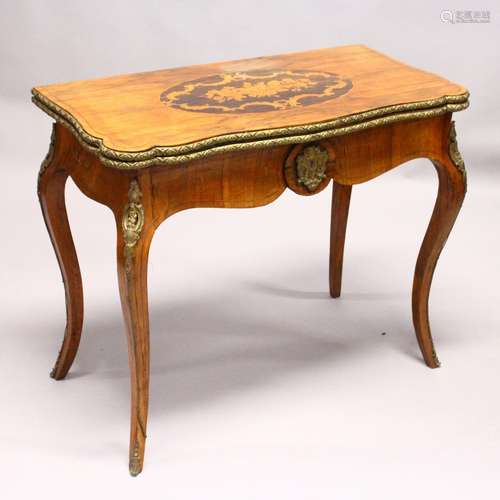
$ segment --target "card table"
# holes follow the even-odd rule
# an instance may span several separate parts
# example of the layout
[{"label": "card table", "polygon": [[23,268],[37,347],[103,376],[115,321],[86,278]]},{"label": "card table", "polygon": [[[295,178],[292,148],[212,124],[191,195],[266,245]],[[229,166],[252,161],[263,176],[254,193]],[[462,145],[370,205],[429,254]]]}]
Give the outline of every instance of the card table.
[{"label": "card table", "polygon": [[321,192],[332,180],[332,193],[329,280],[331,297],[340,297],[345,234],[352,186],[370,180],[414,158],[429,158],[437,171],[439,186],[434,209],[417,259],[412,290],[413,319],[417,340],[426,364],[433,369],[439,365],[429,327],[428,298],[435,265],[461,207],[466,190],[466,171],[458,148],[452,113],[467,108],[469,94],[464,87],[425,71],[418,70],[364,46],[357,45],[171,69],[36,87],[32,90],[32,101],[55,120],[49,151],[39,170],[38,193],[45,222],[60,265],[65,288],[67,323],[62,346],[51,376],[57,380],[64,379],[77,354],[83,322],[83,294],[80,270],[66,212],[64,190],[68,175],[86,196],[110,208],[116,221],[118,282],[127,335],[131,381],[131,416],[129,469],[132,475],[140,474],[143,466],[148,406],[150,369],[147,282],[148,251],[154,232],[165,219],[182,210],[198,207],[252,208],[269,204],[288,188],[303,197]]}]

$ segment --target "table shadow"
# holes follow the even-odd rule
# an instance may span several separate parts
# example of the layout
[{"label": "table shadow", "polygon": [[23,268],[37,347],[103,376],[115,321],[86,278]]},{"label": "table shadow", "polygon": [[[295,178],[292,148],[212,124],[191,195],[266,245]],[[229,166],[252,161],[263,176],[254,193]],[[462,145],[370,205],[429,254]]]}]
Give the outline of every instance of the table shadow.
[{"label": "table shadow", "polygon": [[[270,384],[290,375],[327,366],[342,370],[343,363],[351,363],[371,350],[376,357],[384,347],[420,364],[424,367],[411,326],[411,319],[402,314],[400,319],[390,313],[383,322],[379,313],[372,315],[379,304],[368,294],[375,306],[360,310],[356,293],[344,299],[330,299],[327,293],[276,289],[278,297],[272,301],[267,296],[274,293],[274,288],[266,284],[252,284],[231,292],[205,294],[181,300],[152,301],[150,310],[151,350],[151,414],[172,412],[233,395],[266,384]],[[120,310],[103,307],[86,317],[81,346],[74,365],[66,381],[90,375],[113,383],[118,397],[129,399],[129,374],[126,338]],[[60,320],[49,320],[37,325],[38,334],[43,336],[43,348],[49,364],[54,361],[63,331]],[[381,296],[382,301],[391,299]],[[283,302],[282,297],[291,298]]]}]

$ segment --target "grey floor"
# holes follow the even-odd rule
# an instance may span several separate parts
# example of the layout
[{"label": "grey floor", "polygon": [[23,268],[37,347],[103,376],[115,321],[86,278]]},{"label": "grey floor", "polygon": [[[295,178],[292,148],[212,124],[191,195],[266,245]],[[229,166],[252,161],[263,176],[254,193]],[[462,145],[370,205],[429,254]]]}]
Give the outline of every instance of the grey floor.
[{"label": "grey floor", "polygon": [[59,271],[39,210],[35,190],[37,170],[48,144],[50,122],[36,110],[4,101],[1,106],[19,123],[26,123],[27,145],[3,129],[2,180],[2,257],[0,378],[3,388],[0,433],[3,498],[65,498],[69,488],[73,499],[88,498],[99,487],[100,497],[197,499],[206,498],[353,499],[498,498],[500,458],[500,370],[499,251],[500,246],[498,176],[493,167],[476,170],[462,149],[469,171],[469,191],[458,221],[438,264],[431,296],[431,324],[442,368],[430,371],[421,360],[411,322],[410,294],[414,262],[434,203],[438,179],[429,161],[417,160],[353,190],[346,248],[343,296],[334,301],[327,294],[330,187],[316,197],[304,198],[287,191],[274,205],[252,210],[199,209],[180,213],[164,223],[155,237],[150,256],[150,293],[152,372],[148,447],[144,474],[132,481],[127,474],[129,387],[127,356],[115,271],[115,234],[111,212],[84,197],[71,182],[67,188],[68,205],[84,279],[86,315],[81,348],[68,380],[56,382],[48,376],[60,345],[65,323],[64,295]]}]

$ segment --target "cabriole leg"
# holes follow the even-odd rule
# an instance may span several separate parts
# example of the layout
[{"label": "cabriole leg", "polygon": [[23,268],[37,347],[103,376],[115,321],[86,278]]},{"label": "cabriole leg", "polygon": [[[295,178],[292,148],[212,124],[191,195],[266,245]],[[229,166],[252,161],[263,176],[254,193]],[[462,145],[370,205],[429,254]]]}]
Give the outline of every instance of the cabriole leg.
[{"label": "cabriole leg", "polygon": [[59,264],[64,282],[66,303],[67,321],[63,343],[51,375],[56,380],[63,379],[67,374],[75,358],[79,345],[83,321],[83,293],[81,275],[77,256],[68,220],[65,202],[65,186],[68,175],[58,159],[61,154],[58,144],[59,129],[54,124],[49,151],[41,167],[38,180],[38,194],[44,218]]},{"label": "cabriole leg", "polygon": [[147,285],[147,270],[149,249],[154,231],[148,210],[149,202],[142,199],[148,196],[137,180],[132,180],[128,194],[128,201],[124,203],[123,211],[116,214],[118,230],[118,243],[117,252],[119,285],[122,308],[127,329],[130,371],[131,375],[131,419],[129,469],[134,477],[142,471],[145,448],[147,417],[148,413],[149,379],[150,362],[149,357],[149,327]]},{"label": "cabriole leg", "polygon": [[429,324],[428,307],[430,288],[434,271],[437,261],[460,210],[466,191],[466,176],[465,167],[457,146],[454,122],[450,123],[448,147],[439,158],[431,158],[438,173],[439,181],[438,193],[433,213],[418,256],[414,277],[412,298],[413,318],[417,339],[425,361],[429,367],[435,368],[440,365],[434,347]]}]

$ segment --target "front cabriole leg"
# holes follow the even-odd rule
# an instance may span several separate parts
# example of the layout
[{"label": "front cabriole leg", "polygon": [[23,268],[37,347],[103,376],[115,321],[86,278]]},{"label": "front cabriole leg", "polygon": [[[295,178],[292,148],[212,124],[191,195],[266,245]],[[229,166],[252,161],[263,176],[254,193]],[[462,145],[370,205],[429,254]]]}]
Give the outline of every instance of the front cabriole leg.
[{"label": "front cabriole leg", "polygon": [[131,475],[136,476],[142,471],[145,448],[149,386],[149,327],[147,285],[147,269],[149,248],[154,232],[152,222],[149,178],[147,175],[140,178],[132,178],[122,206],[122,210],[115,213],[118,231],[117,246],[118,276],[122,308],[127,330],[130,372],[131,372],[131,418],[129,468]]},{"label": "front cabriole leg", "polygon": [[65,290],[67,320],[64,338],[60,351],[51,375],[56,380],[63,379],[67,374],[75,358],[79,345],[81,335],[83,319],[83,293],[81,275],[77,256],[69,224],[65,202],[65,186],[68,174],[64,164],[72,160],[67,155],[65,143],[65,136],[60,125],[54,124],[49,151],[41,166],[38,178],[38,195],[43,215],[58,261],[63,279]]},{"label": "front cabriole leg", "polygon": [[438,173],[439,181],[438,193],[433,213],[418,256],[414,275],[412,299],[413,318],[417,339],[425,361],[429,367],[434,368],[440,366],[434,347],[429,324],[428,307],[429,293],[435,266],[460,210],[466,191],[466,175],[465,166],[458,149],[454,122],[450,122],[441,156],[431,158]]}]

